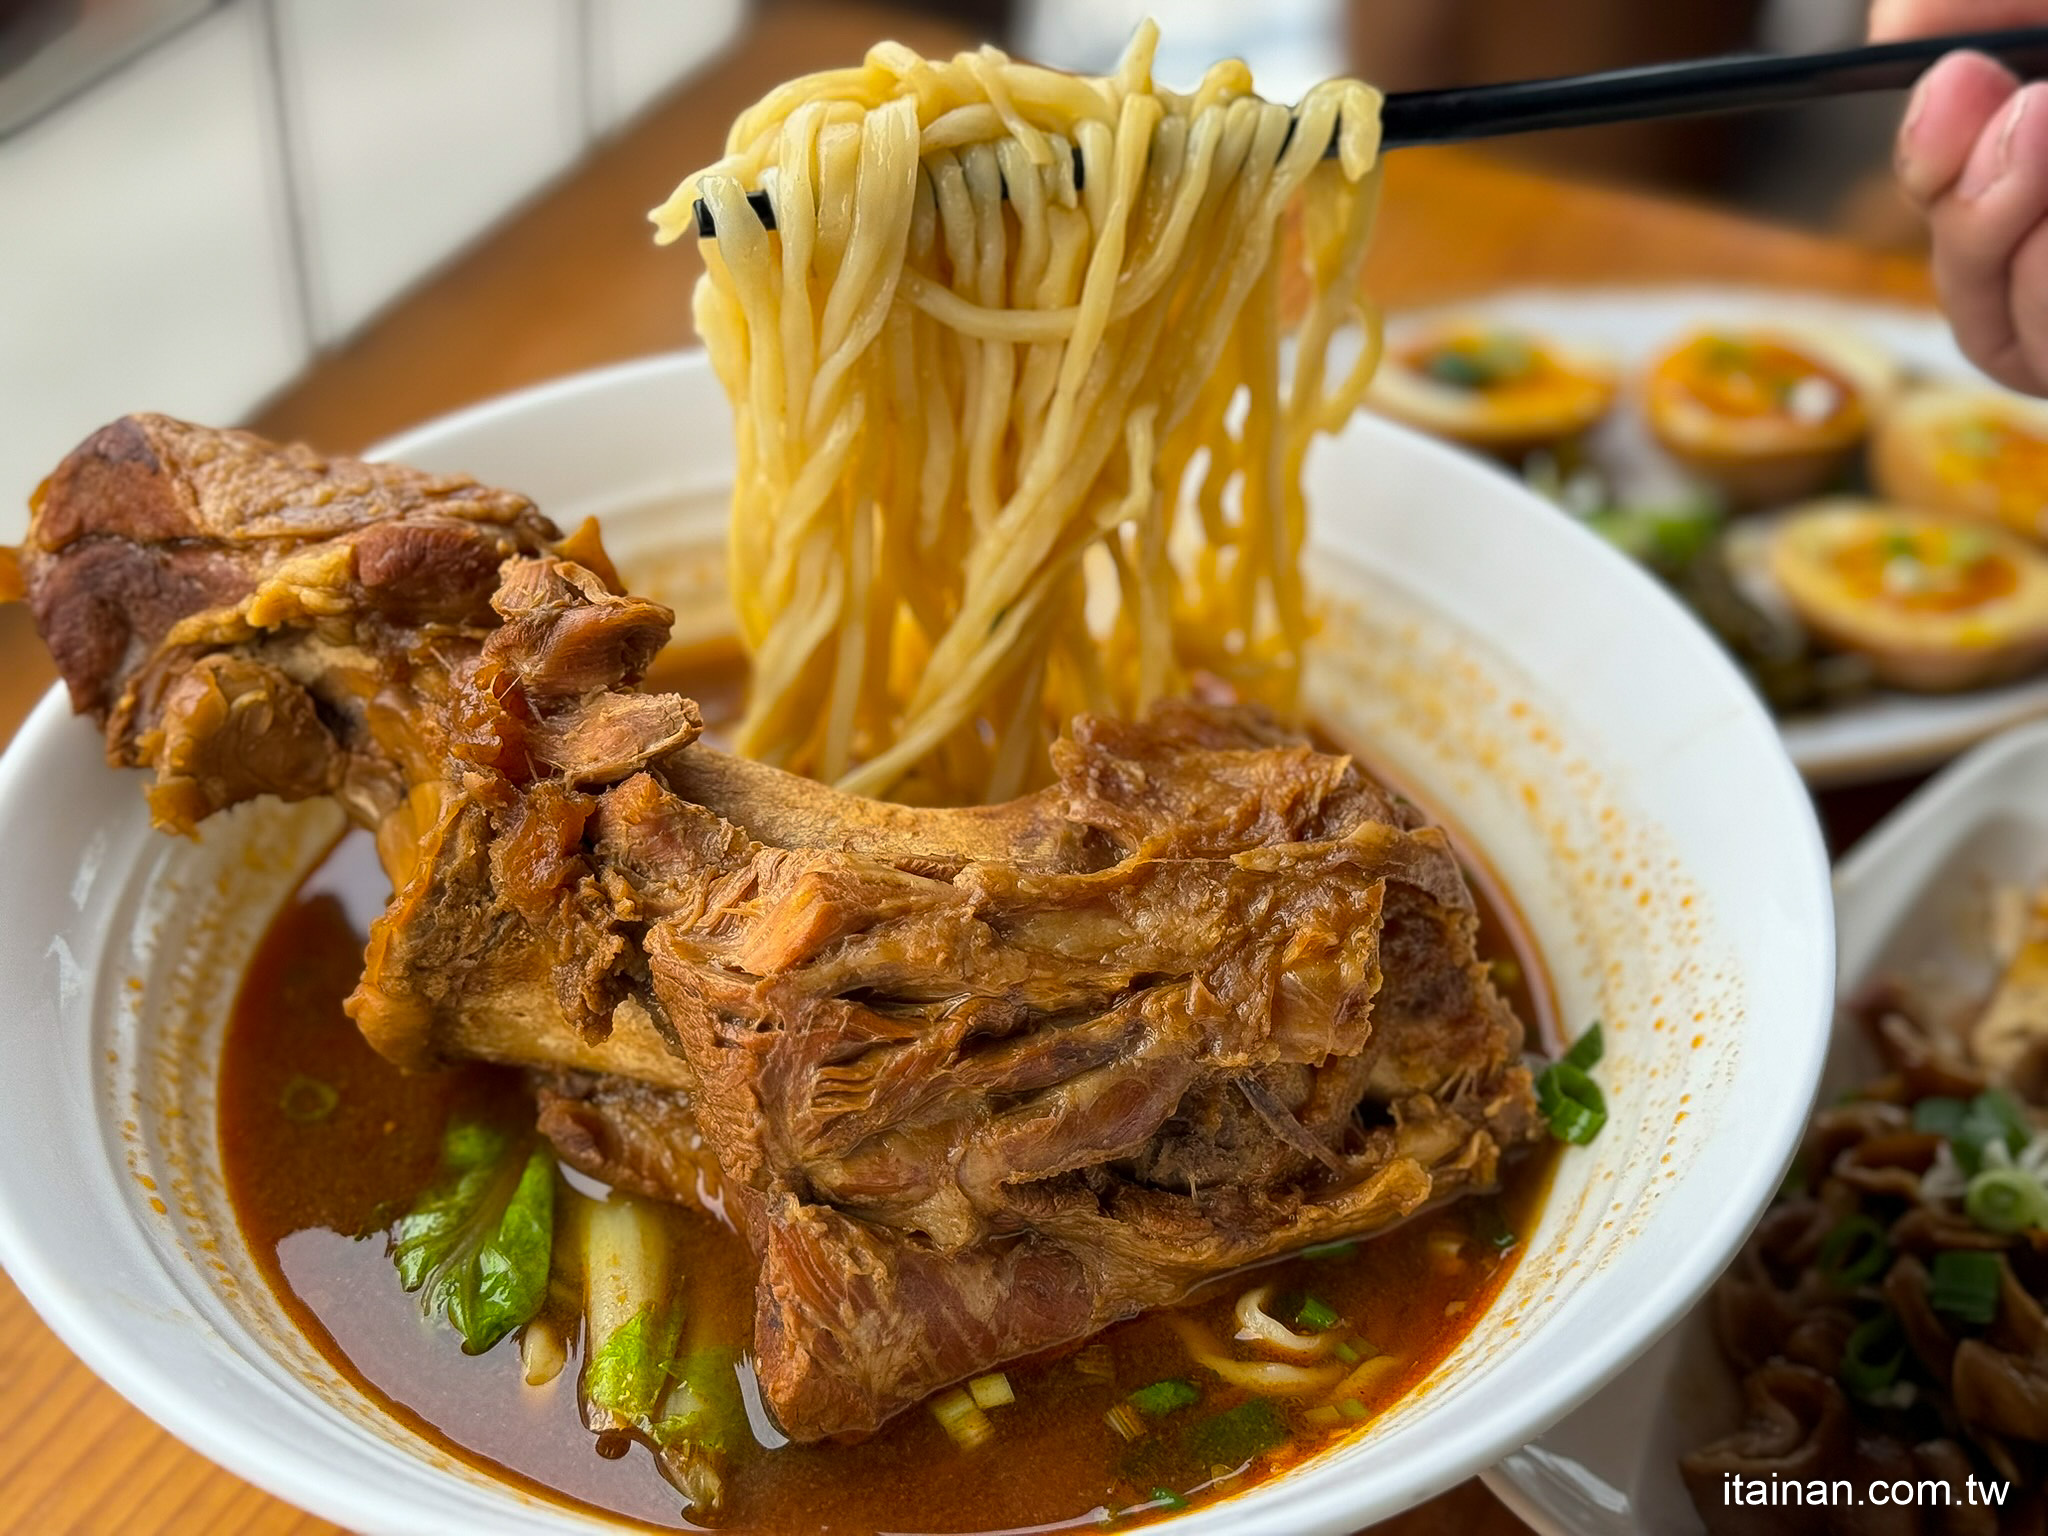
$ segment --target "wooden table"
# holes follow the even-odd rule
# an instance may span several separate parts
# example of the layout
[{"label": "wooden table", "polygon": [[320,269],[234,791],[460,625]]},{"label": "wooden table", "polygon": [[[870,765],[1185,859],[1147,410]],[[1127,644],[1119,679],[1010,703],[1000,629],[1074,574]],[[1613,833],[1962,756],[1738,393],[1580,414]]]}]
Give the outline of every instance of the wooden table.
[{"label": "wooden table", "polygon": [[[708,74],[642,120],[255,415],[256,429],[344,452],[466,403],[564,373],[685,345],[691,338],[687,298],[699,264],[692,248],[654,249],[643,216],[686,170],[715,157],[732,115],[786,75],[854,59],[871,40],[890,34],[932,53],[954,45],[941,26],[854,4],[794,1],[769,7],[737,49]],[[1711,209],[1537,178],[1462,152],[1412,150],[1391,162],[1373,275],[1377,290],[1391,305],[1430,302],[1507,285],[1702,280],[1785,285],[1923,303],[1932,292],[1923,265],[1764,226]],[[189,1451],[91,1376],[0,1278],[0,1533],[317,1533],[334,1529],[256,1491]],[[1381,1529],[1399,1536],[1509,1536],[1524,1529],[1475,1481]],[[0,741],[53,677],[19,607],[0,608]],[[1846,840],[1896,800],[1900,786],[1881,786],[1824,804],[1835,835]]]}]

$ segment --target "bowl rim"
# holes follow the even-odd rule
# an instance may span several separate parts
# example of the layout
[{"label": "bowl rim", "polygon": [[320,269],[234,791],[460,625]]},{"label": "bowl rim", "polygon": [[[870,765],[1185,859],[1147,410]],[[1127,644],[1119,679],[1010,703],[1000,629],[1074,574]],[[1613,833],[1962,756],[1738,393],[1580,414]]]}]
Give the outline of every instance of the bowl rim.
[{"label": "bowl rim", "polygon": [[[1834,991],[1834,926],[1828,860],[1812,802],[1764,707],[1708,634],[1688,622],[1669,638],[1691,651],[1694,666],[1732,686],[1718,705],[1738,711],[1738,725],[1769,760],[1765,785],[1788,835],[1785,859],[1804,868],[1779,894],[1800,904],[1794,914],[1812,924],[1802,967],[1805,997],[1772,1001],[1774,1015],[1811,1017],[1803,1036],[1778,1046],[1796,1102],[1776,1130],[1780,1156],[1768,1161],[1752,1157],[1682,1253],[1674,1253],[1653,1282],[1607,1298],[1599,1337],[1529,1395],[1496,1412],[1450,1414],[1427,1440],[1430,1452],[1373,1481],[1372,1519],[1390,1515],[1478,1472],[1575,1408],[1623,1370],[1699,1300],[1742,1243],[1792,1156],[1824,1063]],[[0,1260],[42,1318],[94,1372],[166,1429],[221,1466],[282,1499],[337,1522],[377,1530],[425,1530],[417,1503],[370,1482],[339,1477],[312,1447],[278,1431],[252,1442],[245,1422],[217,1409],[210,1395],[155,1361],[106,1316],[75,1299],[20,1218],[9,1182],[0,1178]],[[1186,1533],[1236,1531],[1253,1512],[1279,1529],[1339,1532],[1353,1530],[1367,1502],[1340,1457],[1324,1456],[1238,1495],[1156,1523]],[[689,348],[581,372],[480,401],[393,436],[365,451],[365,458],[407,458],[440,439],[691,370],[709,371],[703,351]],[[46,694],[0,760],[0,814],[33,789],[41,759],[72,721],[61,682]],[[1504,475],[1413,430],[1363,414],[1364,430],[1403,438],[1405,450],[1430,461],[1432,475],[1549,513],[1544,503]],[[1653,578],[1591,531],[1558,517],[1559,536],[1578,541],[1581,558],[1604,569],[1606,579],[1667,600]],[[575,1507],[550,1504],[547,1511],[568,1525],[593,1518]],[[460,1484],[421,1461],[420,1465],[452,1490]]]}]

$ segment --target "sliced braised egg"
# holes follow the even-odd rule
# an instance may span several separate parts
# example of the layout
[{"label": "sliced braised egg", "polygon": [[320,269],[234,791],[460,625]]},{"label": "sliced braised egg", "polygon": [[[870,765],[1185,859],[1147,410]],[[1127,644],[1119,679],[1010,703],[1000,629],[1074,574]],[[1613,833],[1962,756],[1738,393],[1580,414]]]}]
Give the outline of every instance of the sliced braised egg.
[{"label": "sliced braised egg", "polygon": [[1537,448],[1555,446],[1583,434],[1609,411],[1618,390],[1618,371],[1605,353],[1472,318],[1434,324],[1391,343],[1374,379],[1368,402],[1382,413],[1438,436],[1503,456],[1516,457]]},{"label": "sliced braised egg", "polygon": [[1788,511],[1769,536],[1768,574],[1805,626],[1826,643],[1868,658],[1880,680],[1904,688],[1934,692],[1967,688],[2020,674],[2048,658],[2048,556],[1998,528],[1884,504],[1839,497]]},{"label": "sliced braised egg", "polygon": [[1898,367],[1887,354],[1861,337],[1832,328],[1774,325],[1767,327],[1713,327],[1690,332],[1654,358],[1644,379],[1645,409],[1654,436],[1673,458],[1741,504],[1753,505],[1808,496],[1839,474],[1868,432],[1873,415],[1896,387]]},{"label": "sliced braised egg", "polygon": [[1980,387],[1930,386],[1907,393],[1880,417],[1871,446],[1871,473],[1878,490],[1889,499],[1941,512],[1997,523],[2030,539],[2048,544],[2048,404]]}]

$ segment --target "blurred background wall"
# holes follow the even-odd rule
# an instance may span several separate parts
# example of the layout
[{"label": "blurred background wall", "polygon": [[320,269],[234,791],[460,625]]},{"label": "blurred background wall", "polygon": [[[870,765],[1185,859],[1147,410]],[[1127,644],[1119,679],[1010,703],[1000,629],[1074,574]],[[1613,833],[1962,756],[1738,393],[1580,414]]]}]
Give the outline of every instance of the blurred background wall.
[{"label": "blurred background wall", "polygon": [[[125,410],[149,408],[220,423],[245,418],[322,353],[337,346],[653,103],[689,85],[770,0],[0,0],[0,541],[19,537],[35,479],[88,430]],[[1759,46],[1815,49],[1861,36],[1863,0],[903,0],[1020,52],[1075,69],[1105,69],[1146,12],[1166,27],[1161,78],[1188,84],[1218,55],[1247,56],[1267,94],[1288,98],[1316,79],[1349,70],[1394,89],[1551,74]],[[1571,175],[1621,180],[1734,202],[1879,241],[1917,240],[1883,173],[1896,101],[1868,100],[1791,114],[1529,138],[1501,151]],[[567,291],[533,295],[535,304],[575,304]]]},{"label": "blurred background wall", "polygon": [[236,420],[631,118],[717,54],[742,20],[743,0],[0,0],[0,540],[19,537],[35,480],[92,426],[137,407],[219,422]]}]

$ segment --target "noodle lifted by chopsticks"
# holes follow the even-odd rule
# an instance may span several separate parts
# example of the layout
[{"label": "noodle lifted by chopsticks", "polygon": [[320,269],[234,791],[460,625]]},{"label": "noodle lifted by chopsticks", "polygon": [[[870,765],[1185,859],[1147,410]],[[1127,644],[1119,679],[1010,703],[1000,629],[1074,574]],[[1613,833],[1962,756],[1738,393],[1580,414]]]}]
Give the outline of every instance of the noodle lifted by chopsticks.
[{"label": "noodle lifted by chopsticks", "polygon": [[[1315,87],[1295,111],[1256,99],[1244,64],[1217,64],[1190,96],[1155,87],[1149,71],[1158,32],[1147,22],[1111,78],[1088,79],[1021,64],[988,47],[941,64],[883,43],[860,66],[792,80],[736,120],[724,159],[687,180],[653,216],[664,243],[685,233],[701,196],[719,231],[695,294],[695,321],[735,410],[738,454],[728,574],[753,680],[739,750],[862,792],[931,801],[1007,798],[1040,779],[1050,736],[1078,710],[1131,714],[1203,669],[1282,709],[1292,705],[1308,626],[1300,578],[1303,460],[1312,435],[1340,427],[1357,405],[1378,356],[1378,324],[1358,285],[1377,193],[1378,92],[1350,80]],[[1312,290],[1288,379],[1282,380],[1281,249],[1297,254]],[[1360,357],[1333,382],[1325,377],[1332,337],[1354,323],[1366,334]],[[778,228],[767,232],[745,202],[753,186],[771,190]],[[1283,216],[1298,205],[1300,240],[1282,242]]]}]

